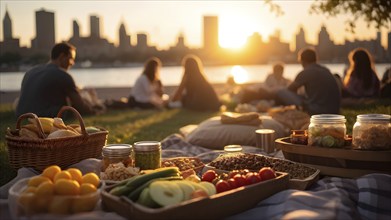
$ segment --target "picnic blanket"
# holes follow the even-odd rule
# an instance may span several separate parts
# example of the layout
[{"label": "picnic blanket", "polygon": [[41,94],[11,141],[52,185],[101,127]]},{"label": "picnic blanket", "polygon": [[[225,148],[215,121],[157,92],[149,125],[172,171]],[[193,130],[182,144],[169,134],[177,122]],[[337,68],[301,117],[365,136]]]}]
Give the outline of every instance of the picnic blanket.
[{"label": "picnic blanket", "polygon": [[[282,191],[260,202],[253,208],[241,213],[228,217],[229,220],[246,219],[391,219],[391,175],[374,173],[354,179],[331,177],[326,177],[316,182],[310,189],[305,191],[295,190],[288,190]],[[199,156],[204,161],[210,161],[217,157],[219,152],[197,146],[192,145],[184,141],[182,137],[177,134],[173,134],[162,141],[162,153],[163,157],[187,156]],[[0,188],[0,219],[10,219],[7,200],[8,194],[8,189],[18,180],[22,178],[33,176],[38,174],[34,170],[27,168],[20,168],[16,178]],[[65,217],[64,219],[125,219],[115,213],[103,211],[99,204],[94,212],[79,214]],[[84,172],[99,172],[100,163],[100,159],[86,159],[72,166],[80,169]],[[244,147],[245,152],[263,153],[259,149],[251,147]],[[58,217],[53,217],[53,219],[58,219]]]}]

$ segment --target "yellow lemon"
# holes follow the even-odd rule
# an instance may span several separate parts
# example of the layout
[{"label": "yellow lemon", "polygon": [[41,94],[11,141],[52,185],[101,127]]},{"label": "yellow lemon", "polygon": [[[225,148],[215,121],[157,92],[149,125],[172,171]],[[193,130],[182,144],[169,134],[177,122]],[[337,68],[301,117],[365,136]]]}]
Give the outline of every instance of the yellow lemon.
[{"label": "yellow lemon", "polygon": [[70,168],[66,170],[71,174],[73,180],[75,180],[80,184],[82,184],[82,174],[80,170],[75,168]]},{"label": "yellow lemon", "polygon": [[82,183],[90,183],[94,185],[96,187],[100,186],[99,185],[100,180],[98,176],[94,173],[91,172],[86,174],[82,177]]},{"label": "yellow lemon", "polygon": [[71,204],[72,200],[70,197],[56,196],[54,196],[49,206],[49,213],[56,214],[70,214]]},{"label": "yellow lemon", "polygon": [[72,207],[72,212],[75,213],[92,211],[94,208],[99,198],[97,194],[96,196],[92,196],[80,197],[74,199],[73,202],[71,209]]},{"label": "yellow lemon", "polygon": [[82,185],[81,183],[80,190],[80,195],[83,195],[96,192],[97,190],[97,189],[93,184],[89,183],[83,183]]},{"label": "yellow lemon", "polygon": [[26,188],[23,192],[24,193],[35,193],[37,189],[37,187],[30,186]]},{"label": "yellow lemon", "polygon": [[46,181],[48,182],[44,182],[37,187],[36,191],[36,195],[39,196],[50,196],[54,194],[54,184],[52,182]]},{"label": "yellow lemon", "polygon": [[80,186],[78,182],[74,180],[66,179],[59,179],[55,182],[54,186],[55,192],[57,195],[79,195],[80,190]]},{"label": "yellow lemon", "polygon": [[44,169],[44,170],[41,175],[47,177],[53,181],[54,181],[54,178],[56,174],[61,172],[61,168],[60,167],[56,165],[51,165],[53,166],[50,166]]},{"label": "yellow lemon", "polygon": [[35,197],[35,193],[28,192],[30,193],[22,193],[18,199],[18,203],[20,204],[22,208],[26,213],[27,214],[32,214],[34,211],[33,202],[34,204]]},{"label": "yellow lemon", "polygon": [[56,182],[60,179],[65,179],[72,180],[72,176],[70,172],[66,171],[62,171],[58,173],[54,176],[54,182]]},{"label": "yellow lemon", "polygon": [[31,205],[33,208],[34,209],[34,213],[42,213],[47,212],[48,208],[49,205],[52,199],[52,196],[40,196],[36,195],[34,201]]},{"label": "yellow lemon", "polygon": [[27,186],[38,187],[41,183],[49,181],[50,182],[52,181],[48,178],[43,176],[35,176],[33,177],[30,179],[29,179],[28,184],[29,185]]}]

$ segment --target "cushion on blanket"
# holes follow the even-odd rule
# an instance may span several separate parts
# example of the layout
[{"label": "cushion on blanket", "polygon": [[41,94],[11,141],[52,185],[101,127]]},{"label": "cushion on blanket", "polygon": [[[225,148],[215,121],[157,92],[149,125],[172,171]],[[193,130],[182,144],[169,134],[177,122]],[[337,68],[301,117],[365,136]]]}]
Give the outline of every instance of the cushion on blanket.
[{"label": "cushion on blanket", "polygon": [[235,124],[222,124],[220,120],[220,116],[216,116],[204,121],[195,129],[185,137],[185,140],[191,144],[200,146],[211,149],[222,150],[224,146],[234,144],[251,146],[255,146],[255,130],[261,128],[265,128],[272,129],[276,131],[276,138],[287,136],[283,125],[278,122],[267,116],[262,116],[259,118],[263,121],[260,126],[241,125]]}]

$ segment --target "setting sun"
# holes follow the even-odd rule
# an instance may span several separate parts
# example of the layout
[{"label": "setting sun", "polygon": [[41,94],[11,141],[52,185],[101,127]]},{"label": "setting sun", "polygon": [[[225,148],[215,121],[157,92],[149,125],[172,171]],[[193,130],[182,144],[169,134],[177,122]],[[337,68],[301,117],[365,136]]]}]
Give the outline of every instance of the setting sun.
[{"label": "setting sun", "polygon": [[233,66],[231,70],[231,74],[234,78],[235,83],[241,84],[244,83],[248,82],[249,78],[248,73],[245,69],[240,66],[236,65],[237,66]]},{"label": "setting sun", "polygon": [[219,27],[219,45],[224,48],[228,48],[237,49],[243,47],[247,40],[248,36],[250,36],[252,32],[247,25],[242,25],[246,23],[243,18],[244,17],[236,17],[222,16],[220,20]]}]

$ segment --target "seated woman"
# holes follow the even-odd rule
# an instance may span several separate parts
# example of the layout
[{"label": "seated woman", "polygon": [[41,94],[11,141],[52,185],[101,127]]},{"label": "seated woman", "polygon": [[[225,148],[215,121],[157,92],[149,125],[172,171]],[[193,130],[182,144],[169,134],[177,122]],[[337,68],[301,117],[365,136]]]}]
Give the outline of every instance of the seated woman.
[{"label": "seated woman", "polygon": [[162,97],[163,97],[163,87],[159,77],[159,72],[162,65],[160,59],[153,57],[148,60],[145,65],[142,74],[139,76],[131,90],[130,96],[128,99],[128,107],[136,107],[144,109],[157,108],[164,108],[165,102]]},{"label": "seated woman", "polygon": [[182,80],[178,88],[175,92],[171,101],[174,102],[180,101],[183,107],[193,110],[204,111],[216,111],[220,109],[221,104],[217,95],[215,91],[209,82],[208,82],[203,73],[202,62],[197,56],[193,55],[187,55],[183,60],[182,64],[184,68],[184,72]]},{"label": "seated woman", "polygon": [[367,50],[363,48],[358,48],[350,52],[349,57],[350,66],[347,72],[346,76],[344,80],[344,91],[343,93],[345,97],[358,98],[368,98],[379,97],[380,93],[380,81],[373,67],[374,66],[371,60],[371,56]]}]

